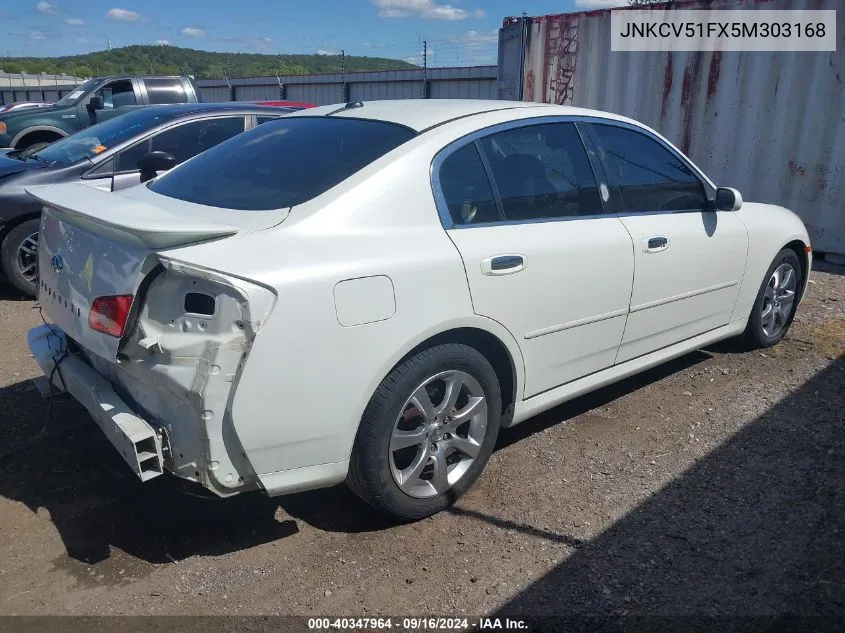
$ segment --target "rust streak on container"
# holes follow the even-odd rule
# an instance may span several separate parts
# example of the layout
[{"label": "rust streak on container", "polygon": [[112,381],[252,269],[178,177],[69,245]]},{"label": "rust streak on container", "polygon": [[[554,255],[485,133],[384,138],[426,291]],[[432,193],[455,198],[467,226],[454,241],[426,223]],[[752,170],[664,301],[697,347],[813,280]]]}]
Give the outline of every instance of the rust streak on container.
[{"label": "rust streak on container", "polygon": [[707,100],[709,101],[713,97],[717,90],[721,69],[722,54],[719,50],[715,52],[713,52],[710,64],[708,76],[707,93]]},{"label": "rust streak on container", "polygon": [[672,52],[668,51],[666,66],[664,70],[663,89],[661,105],[661,120],[665,119],[668,101],[673,85],[673,61]]},{"label": "rust streak on container", "polygon": [[693,98],[693,89],[701,67],[702,53],[699,51],[693,55],[690,61],[686,66],[682,83],[681,106],[683,109],[683,125],[681,143],[680,148],[685,155],[690,153],[692,138],[692,122],[695,105]]}]

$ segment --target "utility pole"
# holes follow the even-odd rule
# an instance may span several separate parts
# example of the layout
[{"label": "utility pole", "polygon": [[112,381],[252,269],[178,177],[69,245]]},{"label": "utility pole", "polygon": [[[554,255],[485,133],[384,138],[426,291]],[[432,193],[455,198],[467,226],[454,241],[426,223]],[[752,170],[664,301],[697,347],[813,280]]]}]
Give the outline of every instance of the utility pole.
[{"label": "utility pole", "polygon": [[107,39],[107,50],[111,51],[111,44],[110,39]]},{"label": "utility pole", "polygon": [[422,44],[423,64],[422,94],[423,99],[428,99],[427,68],[427,40],[423,40]]},{"label": "utility pole", "polygon": [[344,103],[349,103],[349,93],[346,78],[345,55],[345,49],[341,49],[341,81],[342,97],[341,101]]}]

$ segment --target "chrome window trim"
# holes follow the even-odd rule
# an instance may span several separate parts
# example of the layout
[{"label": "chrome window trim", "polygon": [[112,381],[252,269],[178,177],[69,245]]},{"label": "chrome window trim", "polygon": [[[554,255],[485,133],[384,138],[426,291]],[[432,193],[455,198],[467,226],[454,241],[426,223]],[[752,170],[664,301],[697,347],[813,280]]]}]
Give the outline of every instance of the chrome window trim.
[{"label": "chrome window trim", "polygon": [[[618,193],[607,181],[603,157],[596,156],[602,171],[597,173],[590,153],[591,149],[598,151],[592,129],[586,135],[579,124],[596,124],[617,126],[641,133],[656,142],[689,167],[702,184],[708,200],[713,200],[717,187],[694,163],[672,145],[641,125],[598,116],[578,115],[545,115],[517,119],[484,127],[453,141],[438,151],[432,162],[430,170],[430,180],[437,210],[443,228],[447,230],[497,226],[595,219],[630,215],[682,213],[702,209],[662,211],[644,211],[640,212],[616,211]],[[476,143],[492,189],[500,206],[496,184],[487,168],[486,159],[477,142],[489,135],[516,128],[546,124],[551,123],[574,123],[581,139],[599,188],[603,183],[611,190],[610,201],[601,200],[605,208],[605,213],[526,220],[505,220],[467,225],[454,225],[439,180],[440,167],[449,156],[470,143]]]},{"label": "chrome window trim", "polygon": [[468,229],[484,227],[584,220],[612,217],[612,213],[605,201],[600,198],[605,211],[597,214],[521,220],[504,220],[466,225],[456,225],[452,219],[440,183],[439,172],[444,161],[455,152],[467,145],[474,143],[480,155],[498,206],[502,208],[497,186],[488,168],[487,159],[478,141],[488,136],[504,131],[519,128],[558,123],[573,123],[580,138],[590,167],[596,180],[597,188],[601,186],[600,174],[596,173],[589,155],[589,146],[578,128],[577,123],[587,118],[575,115],[544,115],[517,119],[484,127],[453,141],[438,151],[432,162],[430,170],[430,181],[439,217],[444,229]]}]

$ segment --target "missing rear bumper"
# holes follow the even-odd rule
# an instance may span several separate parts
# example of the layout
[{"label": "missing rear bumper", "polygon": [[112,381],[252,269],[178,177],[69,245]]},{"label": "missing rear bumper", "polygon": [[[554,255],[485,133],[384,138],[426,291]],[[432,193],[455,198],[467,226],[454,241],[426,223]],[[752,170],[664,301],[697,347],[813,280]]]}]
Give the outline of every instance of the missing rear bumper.
[{"label": "missing rear bumper", "polygon": [[[164,466],[162,447],[162,435],[146,421],[135,414],[130,408],[116,393],[109,383],[78,356],[67,353],[68,339],[62,331],[51,325],[42,325],[28,331],[28,343],[34,358],[45,374],[45,381],[37,387],[48,394],[66,391],[84,406],[109,440],[133,471],[143,482],[163,474]],[[56,370],[56,359],[60,359]]]}]

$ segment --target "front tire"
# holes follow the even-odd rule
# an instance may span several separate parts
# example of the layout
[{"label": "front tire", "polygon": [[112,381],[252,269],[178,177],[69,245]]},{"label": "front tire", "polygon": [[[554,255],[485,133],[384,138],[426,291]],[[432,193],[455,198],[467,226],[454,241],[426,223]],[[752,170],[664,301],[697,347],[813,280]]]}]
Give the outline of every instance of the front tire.
[{"label": "front tire", "polygon": [[35,297],[37,293],[37,251],[40,223],[39,219],[35,218],[23,222],[15,227],[8,233],[0,247],[0,263],[2,263],[3,270],[10,283],[28,296]]},{"label": "front tire", "polygon": [[745,342],[752,349],[772,347],[781,341],[791,326],[798,304],[799,295],[803,286],[802,270],[797,255],[790,249],[783,249],[777,255],[767,271],[753,306],[744,335]]},{"label": "front tire", "polygon": [[348,482],[353,491],[373,508],[395,520],[410,521],[428,517],[449,507],[474,484],[485,466],[493,450],[501,422],[501,391],[495,371],[485,357],[473,348],[460,344],[443,344],[421,351],[402,362],[382,381],[365,410],[352,453]]}]

